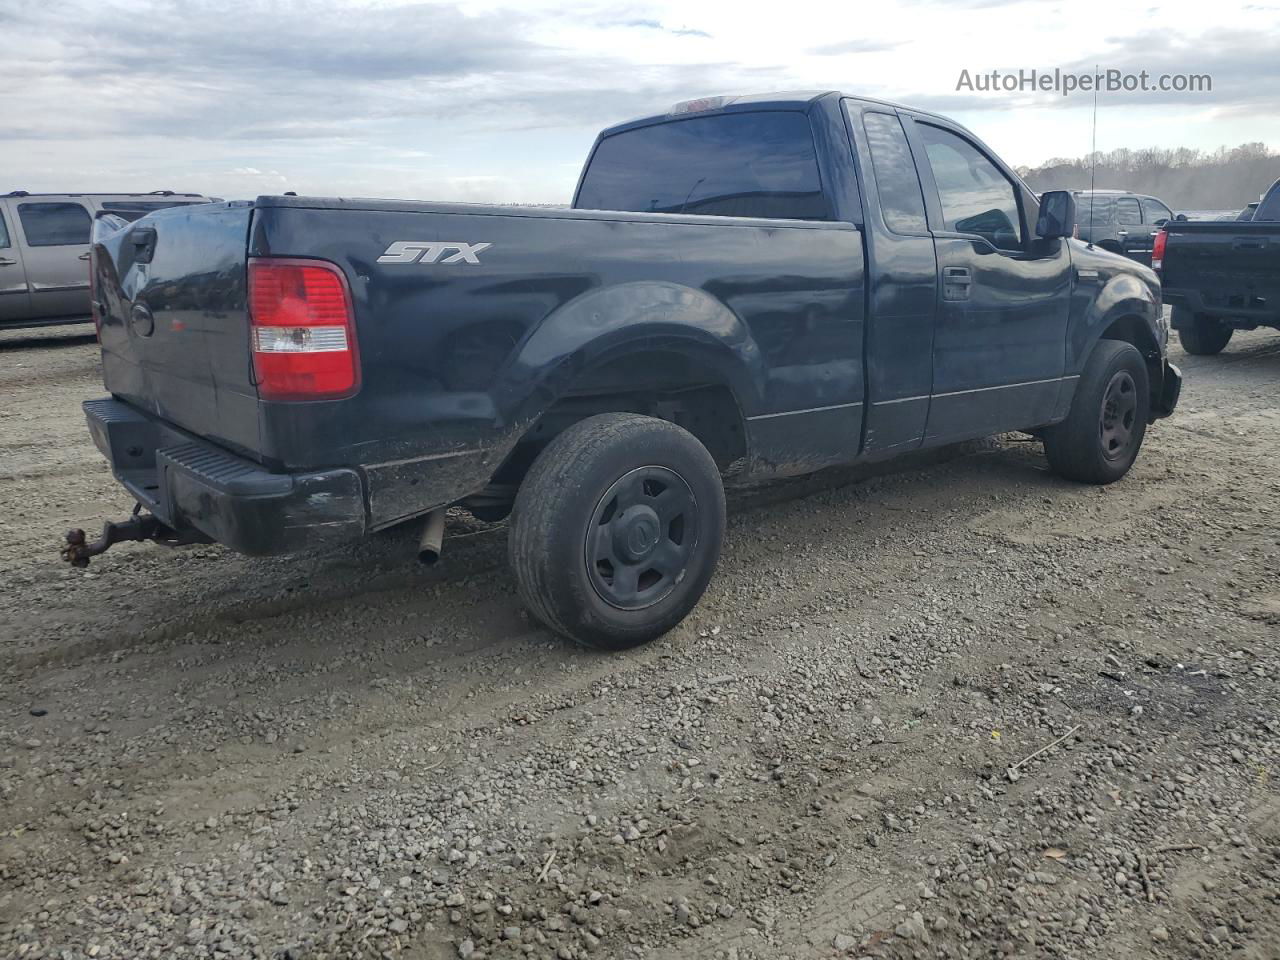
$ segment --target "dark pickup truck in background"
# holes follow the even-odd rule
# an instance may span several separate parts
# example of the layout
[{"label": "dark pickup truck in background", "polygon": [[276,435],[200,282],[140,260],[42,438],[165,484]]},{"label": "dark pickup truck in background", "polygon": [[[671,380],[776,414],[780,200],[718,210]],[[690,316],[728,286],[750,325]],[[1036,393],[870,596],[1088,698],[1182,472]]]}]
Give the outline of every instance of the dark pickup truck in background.
[{"label": "dark pickup truck in background", "polygon": [[1168,362],[1159,284],[1149,268],[1071,240],[1075,203],[1065,191],[1037,197],[974,135],[942,117],[890,104],[831,93],[704,99],[602,132],[583,170],[572,210],[279,196],[154,213],[133,224],[102,223],[92,252],[106,398],[84,404],[92,436],[140,510],[92,544],[73,530],[64,554],[79,566],[117,540],[218,541],[245,553],[281,553],[357,537],[414,519],[424,526],[423,554],[438,553],[444,507],[459,504],[486,520],[510,515],[509,554],[523,601],[545,625],[587,644],[616,649],[652,639],[682,620],[705,590],[717,561],[725,524],[722,479],[781,477],[1019,429],[1041,436],[1051,468],[1080,482],[1110,483],[1129,471],[1149,423],[1175,407],[1182,379]]},{"label": "dark pickup truck in background", "polygon": [[1187,353],[1210,356],[1224,350],[1236,329],[1280,328],[1280,180],[1275,181],[1249,220],[1219,221],[1172,221],[1158,234],[1152,263],[1162,277],[1165,301],[1173,306],[1172,322]]}]

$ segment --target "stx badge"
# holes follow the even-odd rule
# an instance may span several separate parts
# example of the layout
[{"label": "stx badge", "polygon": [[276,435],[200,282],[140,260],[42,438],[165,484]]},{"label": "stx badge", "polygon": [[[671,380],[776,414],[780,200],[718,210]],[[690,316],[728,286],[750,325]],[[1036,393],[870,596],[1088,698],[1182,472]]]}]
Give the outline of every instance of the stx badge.
[{"label": "stx badge", "polygon": [[[478,254],[492,246],[492,243],[434,242],[414,242],[398,241],[392,243],[378,259],[377,263],[424,263],[429,264],[439,262],[443,264],[458,263],[479,264]],[[441,261],[440,257],[447,251],[455,251]]]}]

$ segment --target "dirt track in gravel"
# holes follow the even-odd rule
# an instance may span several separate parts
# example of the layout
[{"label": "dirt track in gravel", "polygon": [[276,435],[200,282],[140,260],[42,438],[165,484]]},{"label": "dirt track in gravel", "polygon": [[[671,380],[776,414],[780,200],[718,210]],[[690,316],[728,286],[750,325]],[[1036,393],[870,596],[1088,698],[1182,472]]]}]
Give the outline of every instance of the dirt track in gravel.
[{"label": "dirt track in gravel", "polygon": [[[526,621],[504,567],[504,530],[455,524],[440,568],[417,567],[410,533],[384,535],[354,548],[288,559],[248,560],[215,548],[117,547],[83,572],[60,567],[55,544],[64,529],[122,517],[129,507],[85,433],[77,402],[101,393],[93,340],[63,332],[0,335],[0,667],[0,957],[830,957],[835,956],[1280,957],[1280,335],[1242,334],[1220,358],[1175,357],[1188,381],[1179,413],[1154,427],[1132,475],[1109,489],[1078,487],[1048,475],[1038,443],[1005,441],[970,447],[942,463],[864,480],[841,472],[736,499],[720,573],[696,613],[664,640],[623,656],[579,651]],[[1008,767],[1067,734],[1065,741],[1008,773]]]}]

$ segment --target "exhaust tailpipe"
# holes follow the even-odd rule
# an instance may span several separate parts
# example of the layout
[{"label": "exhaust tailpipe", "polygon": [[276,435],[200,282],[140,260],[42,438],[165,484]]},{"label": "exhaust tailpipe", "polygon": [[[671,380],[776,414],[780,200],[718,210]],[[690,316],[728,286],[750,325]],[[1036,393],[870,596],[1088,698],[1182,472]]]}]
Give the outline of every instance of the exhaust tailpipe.
[{"label": "exhaust tailpipe", "polygon": [[420,539],[418,551],[418,561],[427,566],[434,565],[439,559],[442,549],[442,544],[444,532],[446,509],[442,507],[431,512],[427,515],[426,520]]}]

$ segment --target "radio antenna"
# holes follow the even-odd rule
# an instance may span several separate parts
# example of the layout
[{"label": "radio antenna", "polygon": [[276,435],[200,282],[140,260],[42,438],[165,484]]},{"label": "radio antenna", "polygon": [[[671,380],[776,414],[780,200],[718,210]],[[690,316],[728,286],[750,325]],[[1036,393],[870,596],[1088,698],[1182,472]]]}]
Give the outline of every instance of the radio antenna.
[{"label": "radio antenna", "polygon": [[1091,160],[1090,203],[1089,226],[1089,248],[1093,248],[1093,226],[1094,210],[1096,203],[1096,173],[1097,153],[1096,144],[1099,65],[1095,65],[1093,94],[1092,133]]}]

